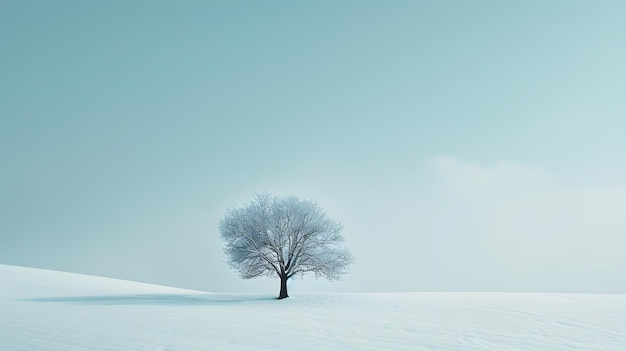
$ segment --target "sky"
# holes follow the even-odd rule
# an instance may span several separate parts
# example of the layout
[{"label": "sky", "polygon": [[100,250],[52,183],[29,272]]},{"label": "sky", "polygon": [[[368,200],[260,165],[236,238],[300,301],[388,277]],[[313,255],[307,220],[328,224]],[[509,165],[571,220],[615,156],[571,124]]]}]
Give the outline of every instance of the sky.
[{"label": "sky", "polygon": [[626,2],[620,1],[314,1],[55,1],[6,1],[0,2],[0,263],[69,271],[216,292],[278,292],[279,282],[270,278],[243,280],[227,266],[217,227],[226,209],[249,202],[257,192],[292,194],[318,202],[330,217],[344,224],[345,243],[357,261],[342,282],[329,283],[310,276],[290,282],[290,292],[487,291],[626,293],[626,135]]}]

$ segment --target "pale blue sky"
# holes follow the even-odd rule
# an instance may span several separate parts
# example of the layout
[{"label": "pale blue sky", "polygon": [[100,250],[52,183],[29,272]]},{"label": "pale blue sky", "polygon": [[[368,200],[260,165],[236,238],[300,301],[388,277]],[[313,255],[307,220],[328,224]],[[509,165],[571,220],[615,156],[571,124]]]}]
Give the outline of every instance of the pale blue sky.
[{"label": "pale blue sky", "polygon": [[216,225],[227,208],[249,201],[257,191],[290,193],[317,200],[333,218],[345,224],[344,235],[358,262],[343,283],[328,284],[311,278],[291,283],[296,291],[395,291],[456,290],[626,292],[626,233],[622,210],[626,202],[626,1],[308,1],[89,1],[3,1],[0,5],[0,263],[56,269],[214,291],[275,291],[278,283],[272,280],[242,281],[225,265]]}]

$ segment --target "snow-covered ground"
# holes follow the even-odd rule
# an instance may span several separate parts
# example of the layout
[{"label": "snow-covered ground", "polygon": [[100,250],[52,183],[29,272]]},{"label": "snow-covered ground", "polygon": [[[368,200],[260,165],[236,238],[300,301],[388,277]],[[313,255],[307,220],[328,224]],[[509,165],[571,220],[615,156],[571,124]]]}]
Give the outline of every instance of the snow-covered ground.
[{"label": "snow-covered ground", "polygon": [[626,295],[479,293],[392,293],[370,294],[294,294],[287,300],[275,300],[273,294],[215,294],[55,271],[0,265],[0,350],[170,350],[463,350],[542,350],[626,351]]}]

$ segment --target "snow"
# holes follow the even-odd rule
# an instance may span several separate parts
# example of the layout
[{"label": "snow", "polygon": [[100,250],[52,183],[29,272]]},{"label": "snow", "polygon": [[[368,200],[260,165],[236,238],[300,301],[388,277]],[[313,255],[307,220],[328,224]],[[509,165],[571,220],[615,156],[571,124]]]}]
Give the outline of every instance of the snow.
[{"label": "snow", "polygon": [[274,294],[218,294],[61,272],[4,265],[0,265],[0,350],[156,350],[160,351],[189,350],[486,350],[550,350],[626,351],[626,295],[486,293],[389,293],[367,294],[294,294],[286,300],[276,300]]}]

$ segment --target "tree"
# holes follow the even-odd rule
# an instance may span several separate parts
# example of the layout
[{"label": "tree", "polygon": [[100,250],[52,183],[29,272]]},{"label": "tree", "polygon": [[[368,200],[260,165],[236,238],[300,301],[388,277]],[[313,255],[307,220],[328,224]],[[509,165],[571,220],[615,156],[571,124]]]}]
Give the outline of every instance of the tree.
[{"label": "tree", "polygon": [[277,275],[280,279],[280,291],[278,299],[288,298],[287,282],[292,276],[313,272],[316,278],[323,277],[331,281],[339,280],[353,260],[348,250],[342,247],[343,238],[341,234],[342,225],[326,216],[322,208],[312,201],[302,200],[294,196],[279,197],[267,194],[258,194],[250,204],[228,210],[219,225],[220,234],[226,245],[224,250],[231,268],[238,270],[243,279]]}]

